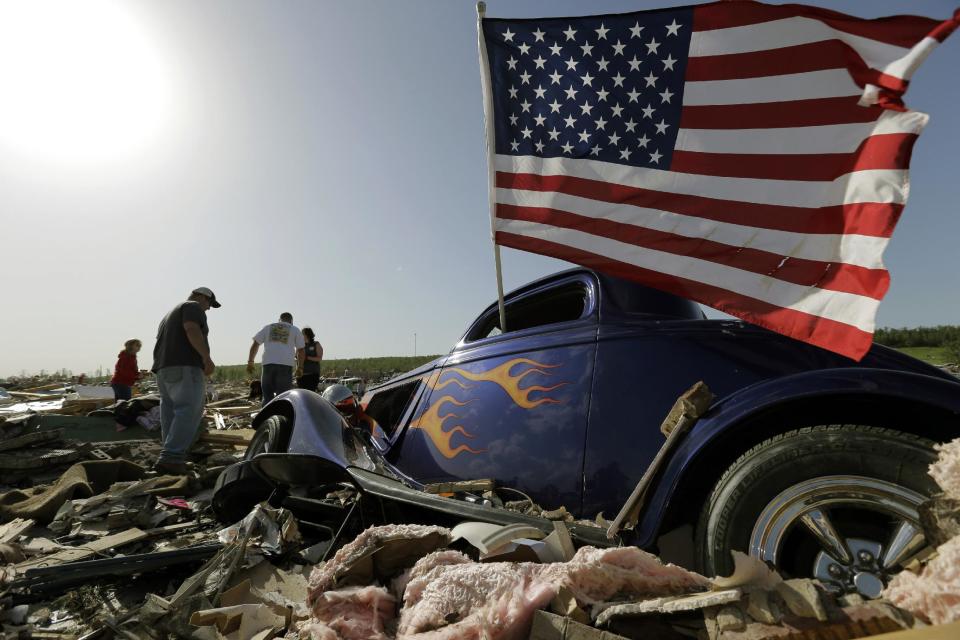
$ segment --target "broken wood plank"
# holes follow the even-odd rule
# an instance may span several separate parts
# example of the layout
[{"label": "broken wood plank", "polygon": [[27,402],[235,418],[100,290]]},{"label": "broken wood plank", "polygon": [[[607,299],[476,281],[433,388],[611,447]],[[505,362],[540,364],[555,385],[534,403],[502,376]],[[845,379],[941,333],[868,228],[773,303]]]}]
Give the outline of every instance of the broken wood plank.
[{"label": "broken wood plank", "polygon": [[83,455],[82,451],[75,449],[33,449],[30,456],[15,452],[0,454],[0,468],[4,471],[31,470],[55,466],[79,460]]},{"label": "broken wood plank", "polygon": [[63,435],[63,430],[53,430],[51,431],[41,431],[28,433],[4,440],[0,440],[0,451],[7,451],[49,442],[60,440]]},{"label": "broken wood plank", "polygon": [[476,492],[480,493],[494,489],[496,485],[495,481],[491,479],[477,479],[473,480],[456,481],[428,484],[424,486],[423,490],[430,494],[459,493],[465,492],[472,493]]},{"label": "broken wood plank", "polygon": [[237,430],[210,432],[202,433],[198,438],[198,442],[210,444],[215,444],[244,446],[249,445],[255,433],[255,429],[237,429]]},{"label": "broken wood plank", "polygon": [[22,391],[7,391],[8,395],[14,398],[33,400],[60,400],[63,395],[55,394],[33,393]]},{"label": "broken wood plank", "polygon": [[664,436],[669,436],[683,418],[694,421],[707,411],[715,396],[701,380],[695,384],[679,397],[662,423],[660,429]]},{"label": "broken wood plank", "polygon": [[628,640],[622,636],[577,622],[570,618],[539,610],[534,615],[528,640]]},{"label": "broken wood plank", "polygon": [[960,636],[960,621],[947,624],[922,627],[908,630],[885,633],[881,635],[870,636],[868,640],[954,640]]},{"label": "broken wood plank", "polygon": [[230,397],[223,398],[214,402],[207,403],[205,406],[208,408],[213,408],[227,405],[234,402],[244,397],[238,394],[236,395],[231,394]]},{"label": "broken wood plank", "polygon": [[15,565],[17,572],[22,573],[31,568],[63,564],[84,559],[101,553],[113,548],[140,541],[149,537],[149,533],[137,528],[132,528],[122,532],[111,535],[86,543],[81,546],[65,549],[49,555],[35,558]]},{"label": "broken wood plank", "polygon": [[626,501],[607,531],[608,538],[613,539],[622,528],[635,525],[648,487],[656,473],[666,461],[668,455],[685,434],[696,422],[701,414],[708,408],[714,397],[705,384],[701,381],[694,385],[680,396],[671,409],[661,426],[661,431],[668,437]]},{"label": "broken wood plank", "polygon": [[0,544],[12,542],[31,528],[35,524],[35,520],[30,519],[17,518],[9,522],[0,526]]}]

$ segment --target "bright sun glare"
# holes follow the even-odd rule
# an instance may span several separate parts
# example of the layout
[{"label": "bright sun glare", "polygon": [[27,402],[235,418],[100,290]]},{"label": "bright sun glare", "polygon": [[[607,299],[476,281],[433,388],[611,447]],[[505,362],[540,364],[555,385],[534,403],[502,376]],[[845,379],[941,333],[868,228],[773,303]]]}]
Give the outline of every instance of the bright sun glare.
[{"label": "bright sun glare", "polygon": [[171,97],[169,75],[159,52],[144,29],[119,0],[0,0],[0,153],[12,153],[47,162],[89,163],[119,160],[141,150],[156,138],[170,117]]}]

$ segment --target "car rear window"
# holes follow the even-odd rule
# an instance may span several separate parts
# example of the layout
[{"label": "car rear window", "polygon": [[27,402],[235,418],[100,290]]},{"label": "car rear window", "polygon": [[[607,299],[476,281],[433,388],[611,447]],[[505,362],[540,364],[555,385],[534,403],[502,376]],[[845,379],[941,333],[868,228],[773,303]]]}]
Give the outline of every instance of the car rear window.
[{"label": "car rear window", "polygon": [[[583,282],[572,282],[562,286],[527,296],[507,304],[505,309],[508,331],[512,332],[547,325],[576,320],[582,318],[587,308],[587,289]],[[499,311],[495,308],[485,316],[474,328],[467,337],[467,341],[474,341],[501,334]]]}]

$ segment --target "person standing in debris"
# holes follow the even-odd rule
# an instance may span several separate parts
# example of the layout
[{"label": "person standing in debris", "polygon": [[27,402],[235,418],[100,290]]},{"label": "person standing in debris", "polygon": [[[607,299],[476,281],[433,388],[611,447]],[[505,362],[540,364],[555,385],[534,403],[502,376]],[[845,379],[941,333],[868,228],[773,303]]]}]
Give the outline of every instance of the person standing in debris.
[{"label": "person standing in debris", "polygon": [[297,387],[317,392],[320,376],[320,366],[323,356],[323,349],[319,342],[315,340],[315,335],[313,331],[310,327],[304,327],[302,331],[305,341],[305,354],[302,373],[297,380]]},{"label": "person standing in debris", "polygon": [[132,387],[140,377],[137,361],[137,354],[143,345],[139,339],[130,339],[125,342],[124,349],[118,355],[115,371],[110,383],[114,393],[115,401],[132,399]]},{"label": "person standing in debris", "polygon": [[210,288],[200,287],[192,291],[187,301],[178,304],[163,318],[158,328],[152,371],[156,373],[161,400],[160,404],[161,438],[162,449],[154,469],[162,473],[181,474],[187,473],[186,456],[198,433],[204,408],[205,394],[205,377],[213,374],[215,366],[210,357],[206,311],[221,306]]},{"label": "person standing in debris", "polygon": [[279,322],[266,325],[254,336],[249,352],[247,371],[253,374],[255,360],[260,344],[264,345],[261,380],[262,394],[262,404],[265,405],[277,395],[293,388],[294,368],[300,370],[304,361],[305,349],[304,337],[300,329],[292,324],[292,313],[281,313]]}]

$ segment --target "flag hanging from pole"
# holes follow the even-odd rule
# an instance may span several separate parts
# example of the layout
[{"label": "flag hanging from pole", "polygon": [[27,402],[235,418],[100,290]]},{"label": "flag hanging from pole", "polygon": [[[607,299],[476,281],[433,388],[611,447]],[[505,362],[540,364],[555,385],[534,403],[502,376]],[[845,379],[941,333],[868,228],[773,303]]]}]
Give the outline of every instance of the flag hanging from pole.
[{"label": "flag hanging from pole", "polygon": [[681,295],[761,326],[860,360],[870,347],[877,308],[890,284],[881,257],[907,198],[909,154],[928,116],[905,108],[901,99],[916,68],[960,23],[960,12],[945,22],[910,15],[868,20],[803,5],[769,5],[745,0],[623,14],[569,18],[480,20],[480,48],[491,159],[492,222],[495,244],[564,259]]}]

